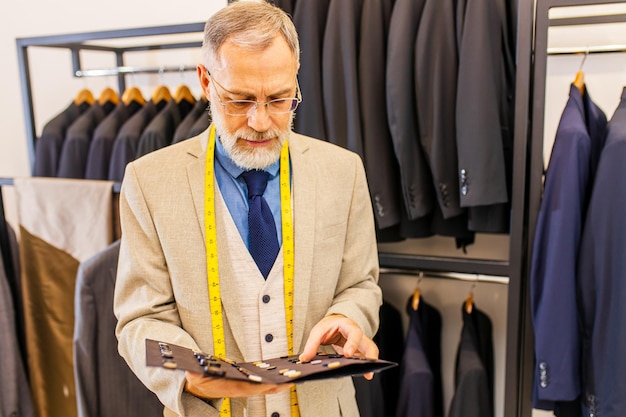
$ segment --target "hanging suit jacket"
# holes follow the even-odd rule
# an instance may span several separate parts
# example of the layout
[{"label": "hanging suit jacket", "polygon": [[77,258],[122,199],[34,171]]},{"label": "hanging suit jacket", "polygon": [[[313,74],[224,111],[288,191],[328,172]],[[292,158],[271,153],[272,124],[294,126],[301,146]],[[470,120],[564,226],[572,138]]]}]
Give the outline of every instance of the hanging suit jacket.
[{"label": "hanging suit jacket", "polygon": [[535,336],[534,408],[554,410],[556,401],[573,401],[580,395],[580,337],[578,325],[578,304],[576,298],[576,275],[578,254],[586,210],[598,160],[606,135],[606,116],[592,101],[586,89],[583,96],[575,86],[571,85],[568,100],[561,117],[545,177],[543,196],[535,230],[530,276],[532,317]]},{"label": "hanging suit jacket", "polygon": [[75,121],[68,129],[61,153],[57,175],[57,177],[68,178],[84,179],[89,149],[95,129],[113,109],[114,105],[110,103],[106,103],[102,106],[96,102]]},{"label": "hanging suit jacket", "polygon": [[415,59],[412,66],[415,70],[415,92],[419,132],[419,143],[428,162],[433,180],[432,188],[444,219],[458,216],[463,212],[459,204],[459,189],[456,175],[457,167],[455,117],[454,113],[456,98],[457,54],[455,38],[454,0],[426,0],[419,24],[415,46]]},{"label": "hanging suit jacket", "polygon": [[272,3],[283,10],[288,14],[293,17],[294,10],[296,6],[296,0],[272,0]]},{"label": "hanging suit jacket", "polygon": [[144,129],[155,116],[159,109],[152,101],[147,101],[141,109],[132,116],[121,128],[115,140],[111,156],[108,179],[113,181],[120,182],[122,181],[127,163],[133,161],[136,157],[139,140]]},{"label": "hanging suit jacket", "polygon": [[[366,380],[361,376],[352,377],[355,387],[357,403],[361,417],[382,417],[395,416],[400,386],[399,367],[394,367],[379,374],[375,374],[373,380]],[[404,341],[402,319],[399,311],[389,303],[384,300],[380,310],[380,323],[379,330],[373,339],[379,349],[379,357],[400,364],[404,348]]]},{"label": "hanging suit jacket", "polygon": [[115,336],[116,319],[113,313],[113,297],[120,243],[119,239],[78,266],[75,296],[75,318],[73,343],[74,371],[78,412],[78,417],[161,416],[163,407],[157,397],[142,384],[128,367],[117,351],[117,340]]},{"label": "hanging suit jacket", "polygon": [[455,370],[455,390],[450,407],[448,417],[490,417],[494,416],[493,405],[493,386],[494,376],[492,328],[491,321],[488,316],[474,306],[470,314],[466,312],[464,302],[462,307],[463,325],[460,342],[457,352]]},{"label": "hanging suit jacket", "polygon": [[384,228],[399,224],[401,215],[401,201],[397,161],[394,154],[390,131],[388,126],[385,83],[386,79],[386,59],[388,34],[393,4],[393,0],[364,1],[360,25],[360,40],[358,61],[359,91],[361,105],[364,158],[377,227]]},{"label": "hanging suit jacket", "polygon": [[322,79],[323,98],[324,104],[328,141],[341,146],[354,152],[363,157],[363,141],[358,80],[358,53],[359,49],[360,19],[363,6],[363,0],[330,0],[322,50],[322,74],[333,74]]},{"label": "hanging suit jacket", "polygon": [[[462,207],[479,207],[469,211],[471,230],[489,232],[507,232],[510,216],[509,197],[510,179],[506,172],[511,169],[512,142],[513,138],[512,119],[513,98],[512,91],[514,49],[509,44],[506,2],[502,0],[491,0],[486,4],[472,0],[462,0],[457,3],[457,40],[459,55],[456,114],[458,165],[458,177],[460,192],[460,203]],[[482,206],[495,206],[486,209]]]},{"label": "hanging suit jacket", "polygon": [[299,75],[300,86],[303,99],[298,108],[294,122],[294,131],[309,136],[323,140],[329,140],[325,124],[325,113],[323,96],[322,53],[327,16],[330,0],[317,0],[315,1],[300,1],[295,9],[293,19],[300,39],[300,43],[304,46],[301,51]]},{"label": "hanging suit jacket", "polygon": [[577,292],[580,302],[582,340],[582,394],[585,416],[614,417],[626,415],[626,354],[626,311],[624,307],[624,295],[626,291],[626,258],[624,250],[626,239],[626,148],[626,88],[622,92],[621,101],[608,124],[607,139],[601,153],[585,222],[579,255]]},{"label": "hanging suit jacket", "polygon": [[412,297],[407,301],[406,311],[409,316],[409,326],[404,353],[401,364],[401,373],[399,399],[396,413],[396,417],[443,417],[443,403],[441,365],[441,314],[421,297],[417,311],[412,308]]},{"label": "hanging suit jacket", "polygon": [[194,106],[180,122],[177,126],[171,143],[176,143],[188,138],[196,136],[200,132],[205,130],[206,128],[194,134],[191,133],[193,125],[201,118],[208,119],[208,113],[207,109],[208,103],[206,99],[202,98],[197,100]]},{"label": "hanging suit jacket", "polygon": [[77,105],[73,102],[46,123],[43,128],[41,134],[35,143],[35,155],[33,176],[57,177],[58,165],[66,133],[69,126],[86,110],[91,106],[87,103]]},{"label": "hanging suit jacket", "polygon": [[150,122],[141,134],[137,148],[137,153],[135,159],[155,150],[162,148],[171,144],[174,137],[175,130],[180,122],[193,107],[191,104],[185,101],[178,103],[172,98],[165,106]]},{"label": "hanging suit jacket", "polygon": [[107,180],[112,150],[117,135],[121,127],[128,119],[134,113],[142,107],[134,101],[127,105],[120,101],[116,107],[97,126],[94,131],[92,140],[88,152],[85,171],[85,179]]},{"label": "hanging suit jacket", "polygon": [[0,362],[0,375],[2,375],[2,385],[0,389],[0,416],[6,416],[35,417],[31,393],[18,342],[16,327],[16,314],[9,284],[5,272],[4,263],[0,255],[0,335],[0,354],[2,358]]},{"label": "hanging suit jacket", "polygon": [[388,41],[386,83],[388,120],[396,158],[399,166],[402,195],[408,219],[414,220],[432,213],[435,202],[432,187],[432,178],[425,154],[419,143],[419,128],[417,118],[417,107],[414,70],[415,60],[415,45],[419,24],[426,0],[396,0],[392,13]]},{"label": "hanging suit jacket", "polygon": [[[384,300],[380,310],[380,323],[379,330],[373,340],[377,345],[379,349],[379,357],[400,364],[404,353],[405,340],[404,339],[404,331],[401,314],[392,304]],[[400,390],[400,367],[393,367],[380,374],[379,377],[381,382],[384,405],[384,416],[395,416]]]}]

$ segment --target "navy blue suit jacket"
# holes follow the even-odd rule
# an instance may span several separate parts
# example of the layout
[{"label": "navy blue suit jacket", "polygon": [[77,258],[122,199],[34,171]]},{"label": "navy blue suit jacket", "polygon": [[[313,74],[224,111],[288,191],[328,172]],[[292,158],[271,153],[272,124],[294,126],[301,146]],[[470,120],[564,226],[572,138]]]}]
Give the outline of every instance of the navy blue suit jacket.
[{"label": "navy blue suit jacket", "polygon": [[396,417],[408,417],[412,416],[429,417],[443,417],[442,381],[441,368],[441,330],[442,322],[440,313],[421,297],[418,309],[414,311],[411,306],[411,297],[407,303],[406,311],[409,316],[409,326],[404,354],[400,365],[401,369],[400,390],[396,413]]},{"label": "navy blue suit jacket", "polygon": [[602,150],[590,199],[582,237],[578,268],[578,293],[580,304],[583,344],[582,349],[582,395],[587,414],[608,417],[626,416],[626,313],[624,301],[626,290],[626,102],[626,89],[623,90],[620,103],[608,124],[606,143]]},{"label": "navy blue suit jacket", "polygon": [[545,177],[544,191],[535,231],[531,269],[531,302],[533,323],[535,335],[534,408],[553,410],[555,401],[574,401],[580,393],[580,341],[577,316],[578,309],[575,291],[576,266],[585,212],[598,156],[606,134],[606,116],[592,101],[586,91],[582,97],[577,88],[572,85],[568,102],[562,114]]}]

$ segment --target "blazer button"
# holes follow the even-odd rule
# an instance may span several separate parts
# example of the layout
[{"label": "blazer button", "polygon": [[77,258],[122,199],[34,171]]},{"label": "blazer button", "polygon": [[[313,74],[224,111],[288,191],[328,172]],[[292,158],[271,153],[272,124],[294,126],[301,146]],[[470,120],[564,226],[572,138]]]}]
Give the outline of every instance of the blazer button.
[{"label": "blazer button", "polygon": [[269,303],[270,299],[271,299],[269,295],[263,295],[262,299],[263,303]]},{"label": "blazer button", "polygon": [[265,337],[265,341],[269,343],[273,341],[273,335],[271,334],[266,334]]},{"label": "blazer button", "polygon": [[273,412],[271,415],[271,417],[280,417],[280,414],[277,412]]}]

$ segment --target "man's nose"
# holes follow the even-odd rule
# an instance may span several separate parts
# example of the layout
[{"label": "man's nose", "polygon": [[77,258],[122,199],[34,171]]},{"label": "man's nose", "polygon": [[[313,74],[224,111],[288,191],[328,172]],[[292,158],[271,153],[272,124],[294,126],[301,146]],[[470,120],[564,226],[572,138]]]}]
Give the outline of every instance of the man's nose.
[{"label": "man's nose", "polygon": [[257,106],[249,111],[248,115],[248,125],[255,130],[260,132],[268,130],[271,126],[271,115],[268,110],[267,105],[263,103],[257,103]]}]

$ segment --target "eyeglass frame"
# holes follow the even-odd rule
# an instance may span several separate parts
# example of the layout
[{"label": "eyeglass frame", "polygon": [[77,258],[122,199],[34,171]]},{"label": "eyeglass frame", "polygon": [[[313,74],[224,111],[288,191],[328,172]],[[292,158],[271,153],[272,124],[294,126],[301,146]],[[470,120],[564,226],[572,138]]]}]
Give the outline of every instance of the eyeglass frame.
[{"label": "eyeglass frame", "polygon": [[[301,91],[297,77],[296,78],[296,97],[277,98],[263,102],[252,100],[229,100],[223,101],[218,91],[216,90],[218,102],[223,108],[226,114],[232,116],[245,117],[249,117],[252,113],[257,111],[259,104],[261,104],[266,107],[269,114],[286,114],[295,111],[298,106],[302,101]],[[249,103],[254,105],[243,114],[227,113],[226,104],[233,103]],[[269,104],[278,101],[285,101],[288,100],[292,100],[292,104],[288,111],[276,113],[270,109]],[[226,88],[216,81],[207,68],[206,72],[212,82],[226,92],[233,95],[237,95]]]}]

